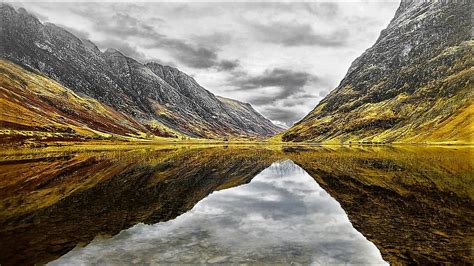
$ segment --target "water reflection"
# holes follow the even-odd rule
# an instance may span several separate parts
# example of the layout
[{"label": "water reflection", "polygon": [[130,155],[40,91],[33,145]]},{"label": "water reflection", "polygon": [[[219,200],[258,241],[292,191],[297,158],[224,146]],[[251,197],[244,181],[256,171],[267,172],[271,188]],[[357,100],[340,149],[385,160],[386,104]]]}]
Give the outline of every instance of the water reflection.
[{"label": "water reflection", "polygon": [[[225,147],[146,146],[105,151],[64,149],[0,152],[0,265],[46,263],[56,259],[95,261],[94,252],[110,255],[108,259],[125,263],[137,263],[141,259],[152,261],[170,261],[167,256],[186,261],[210,262],[251,260],[274,262],[357,262],[382,261],[372,243],[378,248],[384,260],[394,264],[448,262],[464,264],[474,261],[472,250],[474,238],[474,203],[473,150],[469,147],[324,147],[233,146]],[[118,250],[125,255],[113,255]]]},{"label": "water reflection", "polygon": [[139,224],[108,240],[98,239],[85,248],[77,248],[53,264],[105,263],[109,264],[152,263],[237,263],[259,262],[288,264],[292,263],[333,264],[352,263],[363,264],[384,262],[377,248],[353,228],[341,206],[306,173],[290,161],[276,163],[259,174],[249,184],[222,191],[215,192],[200,202],[190,211],[169,222],[147,225]]}]

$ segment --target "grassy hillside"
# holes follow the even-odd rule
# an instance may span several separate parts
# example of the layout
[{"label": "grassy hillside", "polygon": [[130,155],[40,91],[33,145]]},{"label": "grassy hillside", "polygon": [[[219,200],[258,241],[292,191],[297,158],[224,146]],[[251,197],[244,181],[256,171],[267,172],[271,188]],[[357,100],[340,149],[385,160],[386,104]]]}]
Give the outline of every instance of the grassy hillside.
[{"label": "grassy hillside", "polygon": [[58,83],[40,74],[26,70],[8,61],[0,60],[0,143],[39,141],[57,141],[61,140],[78,141],[107,139],[124,140],[132,140],[161,139],[165,137],[178,137],[179,134],[157,122],[141,123],[89,97],[79,95]]},{"label": "grassy hillside", "polygon": [[335,143],[445,143],[460,144],[473,143],[474,138],[473,113],[474,96],[471,81],[474,71],[472,67],[472,53],[474,42],[471,38],[470,11],[473,5],[469,2],[445,4],[426,2],[403,2],[387,29],[383,30],[376,44],[355,60],[340,85],[318,104],[312,112],[281,136],[283,141]]}]

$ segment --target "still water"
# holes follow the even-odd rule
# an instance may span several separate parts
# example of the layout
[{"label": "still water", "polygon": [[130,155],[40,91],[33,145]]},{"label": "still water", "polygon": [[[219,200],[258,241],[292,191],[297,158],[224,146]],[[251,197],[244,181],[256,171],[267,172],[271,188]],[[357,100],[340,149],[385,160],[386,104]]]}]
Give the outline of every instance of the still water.
[{"label": "still water", "polygon": [[344,264],[349,263],[366,264],[370,263],[383,264],[384,262],[377,248],[354,229],[340,204],[325,191],[303,170],[290,161],[275,163],[260,173],[248,184],[216,192],[196,204],[193,209],[171,221],[149,225],[139,224],[110,239],[98,239],[84,248],[77,248],[53,263],[53,265],[93,263],[121,264],[140,263],[244,263],[259,262],[288,264],[295,262],[306,264]]},{"label": "still water", "polygon": [[468,263],[473,261],[474,222],[474,187],[472,147],[339,147],[221,146],[145,146],[100,150],[64,148],[0,152],[0,264],[5,265],[48,263],[53,265],[104,264],[229,264],[233,263],[262,264],[393,264],[446,262]]}]

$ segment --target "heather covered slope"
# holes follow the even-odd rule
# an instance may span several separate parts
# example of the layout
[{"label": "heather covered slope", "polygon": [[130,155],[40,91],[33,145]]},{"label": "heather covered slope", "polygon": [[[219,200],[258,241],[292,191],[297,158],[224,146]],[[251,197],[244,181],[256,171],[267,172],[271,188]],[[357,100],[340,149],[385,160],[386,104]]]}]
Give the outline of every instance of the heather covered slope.
[{"label": "heather covered slope", "polygon": [[[260,138],[272,135],[281,130],[261,115],[252,117],[253,124],[242,123],[246,118],[238,117],[239,114],[217,99],[215,95],[197,84],[192,78],[176,69],[169,71],[163,76],[156,64],[143,64],[114,49],[109,49],[104,52],[100,51],[92,42],[80,39],[62,28],[50,23],[43,24],[35,17],[22,8],[17,10],[3,3],[0,7],[0,37],[0,57],[22,66],[34,69],[54,80],[78,94],[93,98],[136,120],[143,125],[164,125],[188,136],[205,138],[242,137]],[[174,75],[169,77],[168,72]]]},{"label": "heather covered slope", "polygon": [[156,139],[160,137],[179,137],[181,134],[156,123],[154,127],[141,125],[134,119],[115,110],[109,106],[103,104],[92,98],[85,96],[81,96],[66,88],[60,84],[38,73],[31,72],[5,60],[0,60],[0,143],[9,143],[21,141],[36,141],[71,140],[76,141],[106,139],[126,140],[139,139]]},{"label": "heather covered slope", "polygon": [[471,19],[472,1],[445,4],[417,1],[403,1],[388,27],[383,31],[375,44],[355,60],[340,85],[318,104],[312,112],[282,135],[283,141],[305,141],[334,143],[365,142],[448,143],[472,143],[474,138],[473,126],[474,122],[473,88],[470,80],[473,76],[472,61],[472,52],[474,42],[471,38]]}]

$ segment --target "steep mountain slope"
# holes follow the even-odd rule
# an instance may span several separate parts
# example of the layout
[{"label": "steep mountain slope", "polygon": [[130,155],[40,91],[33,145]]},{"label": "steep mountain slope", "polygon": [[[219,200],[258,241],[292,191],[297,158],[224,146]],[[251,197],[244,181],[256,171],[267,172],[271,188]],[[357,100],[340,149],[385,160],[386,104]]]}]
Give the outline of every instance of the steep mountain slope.
[{"label": "steep mountain slope", "polygon": [[[191,101],[202,108],[201,116],[211,116],[207,121],[211,121],[211,128],[220,126],[214,122],[217,120],[224,123],[229,126],[229,130],[238,132],[240,128],[245,128],[246,131],[252,134],[262,134],[269,137],[282,129],[274,125],[267,119],[253,109],[249,104],[240,102],[233,100],[234,104],[229,104],[229,99],[216,96],[203,88],[191,77],[175,68],[169,66],[165,66],[155,63],[147,63],[146,66],[154,73],[180,92],[186,98],[193,99]],[[192,110],[187,110],[187,112],[192,112]],[[179,101],[176,105],[180,105]]]},{"label": "steep mountain slope", "polygon": [[471,19],[472,1],[460,1],[456,3],[444,3],[417,1],[403,1],[388,27],[383,31],[375,44],[354,61],[348,72],[338,87],[322,100],[312,112],[282,135],[283,141],[346,142],[431,142],[472,143],[474,139],[474,131],[472,126],[474,121],[473,89],[469,79],[473,76],[472,61],[472,50],[474,42],[471,38]]},{"label": "steep mountain slope", "polygon": [[224,108],[228,110],[227,112],[235,115],[235,116],[240,118],[240,123],[243,125],[251,125],[256,128],[260,128],[259,131],[265,130],[274,126],[270,121],[266,119],[259,113],[248,103],[241,102],[236,100],[218,96],[217,98],[224,104]]},{"label": "steep mountain slope", "polygon": [[28,71],[8,61],[0,60],[0,144],[4,143],[31,140],[30,141],[40,140],[44,141],[59,140],[73,140],[77,141],[89,139],[108,139],[112,138],[119,139],[152,139],[156,136],[169,137],[177,137],[181,135],[170,129],[163,127],[148,128],[142,125],[135,120],[92,98],[85,96],[80,96],[56,82],[40,74]]},{"label": "steep mountain slope", "polygon": [[180,74],[170,79],[157,69],[165,69],[154,64],[145,65],[111,48],[103,53],[90,41],[83,41],[60,27],[48,23],[44,24],[21,8],[17,11],[9,5],[1,4],[0,9],[1,18],[0,33],[0,57],[21,65],[38,70],[76,93],[86,95],[112,107],[118,111],[131,116],[144,125],[157,125],[170,127],[190,136],[201,137],[220,137],[224,136],[241,137],[261,137],[271,135],[281,130],[259,114],[251,119],[258,123],[250,124],[241,123],[247,118],[238,117],[236,112],[220,101],[210,92],[200,86],[190,77],[176,69],[172,72]]}]

